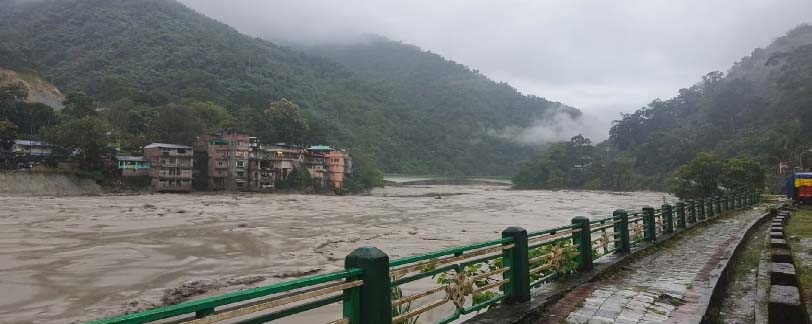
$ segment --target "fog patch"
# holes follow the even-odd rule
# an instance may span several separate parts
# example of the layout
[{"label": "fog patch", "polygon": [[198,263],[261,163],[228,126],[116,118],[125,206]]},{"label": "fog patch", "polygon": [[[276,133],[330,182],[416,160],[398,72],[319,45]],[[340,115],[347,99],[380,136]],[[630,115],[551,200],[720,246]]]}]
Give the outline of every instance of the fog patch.
[{"label": "fog patch", "polygon": [[594,115],[582,115],[575,117],[568,113],[559,111],[552,113],[546,114],[540,118],[533,121],[530,125],[525,127],[519,126],[510,126],[499,129],[489,129],[487,132],[488,136],[503,139],[518,144],[532,146],[537,146],[555,142],[568,141],[574,136],[581,134],[586,137],[591,139],[594,144],[607,138],[606,132],[610,121]]}]

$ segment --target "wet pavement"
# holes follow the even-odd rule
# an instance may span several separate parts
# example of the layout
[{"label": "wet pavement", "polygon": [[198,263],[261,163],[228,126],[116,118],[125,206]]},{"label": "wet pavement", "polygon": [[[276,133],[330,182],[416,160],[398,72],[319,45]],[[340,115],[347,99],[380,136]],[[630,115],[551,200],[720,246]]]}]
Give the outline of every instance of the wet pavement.
[{"label": "wet pavement", "polygon": [[581,286],[569,293],[555,305],[550,307],[550,313],[541,323],[600,324],[608,323],[625,324],[669,323],[698,323],[708,304],[715,280],[714,275],[724,265],[731,250],[753,222],[763,215],[763,211],[750,210],[731,216],[726,216],[712,221],[707,225],[676,236],[655,251],[624,266],[621,270],[595,283]]}]

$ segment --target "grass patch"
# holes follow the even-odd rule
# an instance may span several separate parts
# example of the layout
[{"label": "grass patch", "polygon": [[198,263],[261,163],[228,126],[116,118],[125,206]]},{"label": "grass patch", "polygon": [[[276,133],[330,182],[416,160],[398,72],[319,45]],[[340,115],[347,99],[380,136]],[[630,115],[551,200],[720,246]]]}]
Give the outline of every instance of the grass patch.
[{"label": "grass patch", "polygon": [[[812,299],[812,253],[809,246],[803,246],[800,241],[805,239],[808,240],[812,239],[812,209],[802,209],[792,215],[785,229],[789,243],[790,243],[793,251],[793,258],[795,262],[797,273],[801,286],[804,299],[808,304]],[[795,237],[799,240],[793,239]]]}]

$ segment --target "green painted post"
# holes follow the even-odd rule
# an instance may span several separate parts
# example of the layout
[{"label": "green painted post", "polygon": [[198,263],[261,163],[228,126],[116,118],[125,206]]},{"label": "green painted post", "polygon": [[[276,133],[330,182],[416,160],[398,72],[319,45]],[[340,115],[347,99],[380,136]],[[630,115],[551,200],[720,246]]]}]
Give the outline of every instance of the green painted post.
[{"label": "green painted post", "polygon": [[705,199],[700,199],[698,202],[698,211],[697,209],[698,217],[698,221],[703,221],[706,219],[705,210]]},{"label": "green painted post", "polygon": [[706,199],[707,203],[707,212],[708,218],[713,218],[715,214],[714,199],[712,198],[708,198]]},{"label": "green painted post", "polygon": [[351,269],[355,268],[362,269],[363,273],[360,277],[363,281],[363,285],[359,287],[358,296],[358,315],[353,317],[358,319],[357,324],[392,324],[391,284],[389,270],[389,258],[387,254],[375,247],[361,247],[351,252],[345,259],[345,269]]},{"label": "green painted post", "polygon": [[643,217],[645,232],[645,240],[652,242],[656,240],[656,225],[654,213],[654,208],[647,206],[643,208]]},{"label": "green painted post", "polygon": [[195,318],[199,319],[214,314],[215,310],[214,308],[204,308],[206,309],[202,309],[195,312]]},{"label": "green painted post", "polygon": [[731,203],[730,196],[726,195],[724,198],[725,210],[726,212],[731,210]]},{"label": "green painted post", "polygon": [[624,210],[617,210],[613,212],[614,233],[619,234],[620,245],[616,240],[617,248],[615,249],[619,252],[630,252],[630,239],[629,232],[628,213]]},{"label": "green painted post", "polygon": [[661,207],[665,224],[665,228],[664,232],[667,233],[673,233],[674,229],[673,214],[673,209],[671,205],[669,204],[663,204]]},{"label": "green painted post", "polygon": [[693,199],[688,201],[689,207],[689,211],[688,222],[691,224],[696,223],[697,219],[697,214],[696,203]]},{"label": "green painted post", "polygon": [[676,204],[677,216],[678,218],[677,227],[682,229],[686,228],[686,208],[685,203],[680,201]]},{"label": "green painted post", "polygon": [[717,216],[720,216],[722,213],[721,199],[720,197],[716,197],[715,199],[716,213]]},{"label": "green painted post", "polygon": [[735,197],[735,201],[736,207],[734,208],[738,209],[741,209],[743,207],[742,204],[741,196],[740,194],[736,194]]},{"label": "green painted post", "polygon": [[581,216],[576,216],[571,221],[573,225],[574,229],[579,229],[581,230],[572,234],[572,245],[578,245],[579,254],[577,258],[578,266],[578,271],[587,271],[592,270],[593,261],[592,258],[592,244],[590,226],[590,221],[587,217]]},{"label": "green painted post", "polygon": [[509,283],[505,285],[506,303],[522,303],[530,300],[530,287],[528,237],[527,232],[524,228],[518,227],[510,227],[502,231],[502,238],[513,238],[513,243],[504,243],[504,245],[511,244],[515,245],[511,249],[503,250],[503,263],[506,267],[510,267],[510,271],[503,274],[503,279],[510,279]]}]

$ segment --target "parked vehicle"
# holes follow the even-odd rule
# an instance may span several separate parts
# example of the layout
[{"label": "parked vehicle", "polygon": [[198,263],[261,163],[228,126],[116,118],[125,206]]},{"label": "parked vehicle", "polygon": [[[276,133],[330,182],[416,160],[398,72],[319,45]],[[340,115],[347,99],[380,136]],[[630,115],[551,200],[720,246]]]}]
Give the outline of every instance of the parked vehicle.
[{"label": "parked vehicle", "polygon": [[812,203],[812,172],[805,172],[803,173],[795,173],[786,180],[785,187],[785,192],[787,197],[798,203],[806,204],[807,203]]}]

